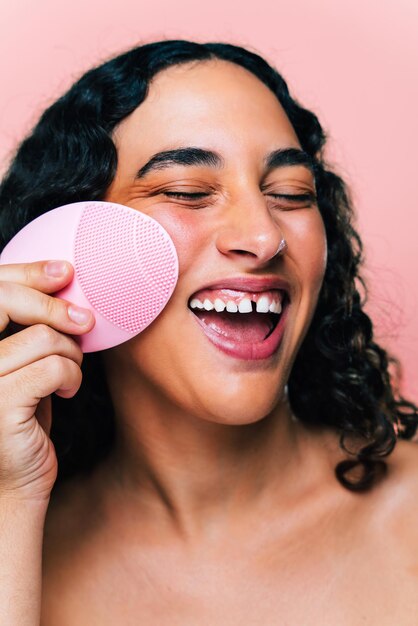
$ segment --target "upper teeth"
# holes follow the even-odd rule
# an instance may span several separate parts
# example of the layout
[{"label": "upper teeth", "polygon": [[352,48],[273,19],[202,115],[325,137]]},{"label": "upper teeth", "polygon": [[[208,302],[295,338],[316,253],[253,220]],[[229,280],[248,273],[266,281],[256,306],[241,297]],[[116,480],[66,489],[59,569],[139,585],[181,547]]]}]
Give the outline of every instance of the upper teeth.
[{"label": "upper teeth", "polygon": [[[209,311],[214,309],[218,312],[222,312],[226,309],[227,312],[236,313],[234,312],[245,313],[252,312],[252,302],[250,298],[244,298],[237,303],[231,300],[225,302],[219,298],[215,299],[214,303],[207,297],[203,302],[197,298],[193,298],[190,303],[190,307],[193,309],[203,309]],[[262,295],[258,300],[256,304],[256,311],[260,313],[266,313],[270,312],[280,314],[282,309],[281,302],[275,302],[266,295]]]}]

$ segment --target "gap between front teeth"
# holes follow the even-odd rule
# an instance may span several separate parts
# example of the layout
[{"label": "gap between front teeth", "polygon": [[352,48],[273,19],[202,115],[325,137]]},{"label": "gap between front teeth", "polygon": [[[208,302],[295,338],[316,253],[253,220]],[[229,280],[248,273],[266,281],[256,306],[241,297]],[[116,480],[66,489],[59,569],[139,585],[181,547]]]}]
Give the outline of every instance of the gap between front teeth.
[{"label": "gap between front teeth", "polygon": [[[203,309],[207,311],[216,310],[217,312],[221,312],[225,310],[232,313],[238,312],[243,313],[247,313],[252,312],[252,302],[250,299],[246,298],[240,301],[238,305],[233,301],[229,301],[225,304],[221,299],[217,298],[213,304],[209,299],[205,299],[203,302],[197,298],[195,298],[190,303],[191,308]],[[282,307],[280,302],[274,303],[269,303],[269,300],[267,296],[262,296],[258,301],[256,305],[256,311],[260,313],[271,313],[281,314]]]}]

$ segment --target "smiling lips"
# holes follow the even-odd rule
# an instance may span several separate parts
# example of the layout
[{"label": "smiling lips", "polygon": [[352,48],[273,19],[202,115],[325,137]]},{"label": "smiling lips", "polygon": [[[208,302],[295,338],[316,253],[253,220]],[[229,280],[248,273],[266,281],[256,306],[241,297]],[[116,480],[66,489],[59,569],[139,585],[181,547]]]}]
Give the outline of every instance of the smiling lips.
[{"label": "smiling lips", "polygon": [[193,295],[189,302],[189,307],[194,314],[194,318],[198,323],[209,340],[219,349],[230,356],[242,359],[253,360],[265,359],[273,355],[280,345],[287,308],[287,295],[282,289],[272,289],[264,291],[248,291],[226,288],[203,289]]}]

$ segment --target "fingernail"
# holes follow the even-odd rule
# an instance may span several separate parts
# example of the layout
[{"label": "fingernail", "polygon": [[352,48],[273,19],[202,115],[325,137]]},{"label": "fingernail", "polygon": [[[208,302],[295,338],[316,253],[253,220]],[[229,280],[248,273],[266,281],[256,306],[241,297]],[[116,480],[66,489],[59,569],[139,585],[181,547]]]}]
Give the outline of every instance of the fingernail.
[{"label": "fingernail", "polygon": [[68,306],[68,314],[70,319],[76,323],[80,325],[84,325],[90,321],[91,315],[90,311],[86,309],[80,308],[73,305]]},{"label": "fingernail", "polygon": [[49,261],[44,265],[44,270],[47,276],[52,277],[61,277],[65,275],[68,269],[68,264],[64,261]]}]

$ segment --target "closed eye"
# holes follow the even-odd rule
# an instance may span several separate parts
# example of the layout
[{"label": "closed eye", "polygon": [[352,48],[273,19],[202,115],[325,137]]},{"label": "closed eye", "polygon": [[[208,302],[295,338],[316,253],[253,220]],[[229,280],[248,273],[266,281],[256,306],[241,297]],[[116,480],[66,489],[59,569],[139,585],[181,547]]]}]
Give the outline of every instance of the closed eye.
[{"label": "closed eye", "polygon": [[194,193],[172,192],[163,192],[163,194],[168,196],[180,198],[199,199],[209,195],[209,194],[202,192]]},{"label": "closed eye", "polygon": [[[304,194],[267,194],[275,198],[279,198],[291,201],[314,201],[317,199],[313,193],[308,193]],[[202,192],[193,193],[177,192],[163,192],[165,195],[173,197],[195,199],[199,199],[209,195],[209,194]]]},{"label": "closed eye", "polygon": [[299,194],[275,194],[267,194],[277,198],[287,200],[291,202],[303,202],[305,201],[316,202],[316,198],[315,194],[311,193]]}]

